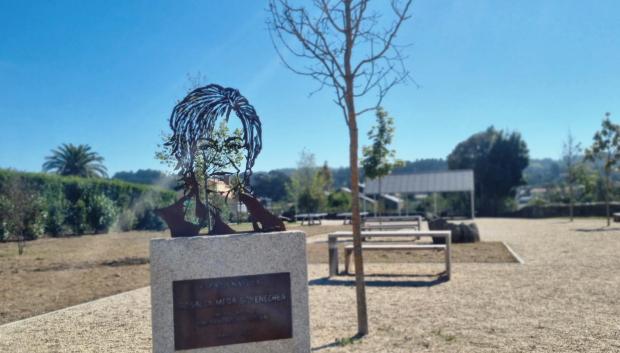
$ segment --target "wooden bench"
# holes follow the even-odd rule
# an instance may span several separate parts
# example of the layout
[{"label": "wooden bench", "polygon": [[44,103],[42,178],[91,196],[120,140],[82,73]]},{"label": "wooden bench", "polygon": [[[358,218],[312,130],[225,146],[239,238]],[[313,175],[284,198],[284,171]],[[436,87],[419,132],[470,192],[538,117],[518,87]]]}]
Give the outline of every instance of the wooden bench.
[{"label": "wooden bench", "polygon": [[[387,238],[409,238],[432,237],[445,238],[445,245],[446,261],[446,275],[449,280],[451,273],[451,231],[432,231],[404,230],[400,230],[363,231],[360,234],[362,238],[384,239]],[[353,238],[353,233],[350,231],[339,231],[328,234],[329,277],[338,275],[338,268],[339,264],[338,257],[338,240],[345,238],[349,240]],[[363,245],[367,247],[372,244],[368,242]],[[410,244],[413,246],[421,246],[424,244]],[[365,250],[363,246],[362,251]]]},{"label": "wooden bench", "polygon": [[421,225],[420,223],[406,222],[385,222],[381,223],[366,223],[362,226],[362,230],[388,230],[407,229],[420,230]]},{"label": "wooden bench", "polygon": [[407,216],[382,216],[368,217],[367,216],[366,221],[371,222],[405,222],[409,222],[413,221],[414,222],[420,221],[424,218],[423,217],[419,215],[411,215]]},{"label": "wooden bench", "polygon": [[366,218],[364,223],[362,226],[362,230],[380,230],[403,229],[414,229],[421,230],[422,216],[392,216],[390,217],[378,217]]},{"label": "wooden bench", "polygon": [[[447,246],[444,244],[363,244],[362,247],[363,251],[397,251],[420,250],[444,251],[446,255],[446,274],[448,271],[448,263],[450,260],[448,257],[448,253],[446,250]],[[350,258],[353,252],[354,246],[351,244],[345,246],[345,266],[344,271],[347,275],[349,272],[349,268]]]}]

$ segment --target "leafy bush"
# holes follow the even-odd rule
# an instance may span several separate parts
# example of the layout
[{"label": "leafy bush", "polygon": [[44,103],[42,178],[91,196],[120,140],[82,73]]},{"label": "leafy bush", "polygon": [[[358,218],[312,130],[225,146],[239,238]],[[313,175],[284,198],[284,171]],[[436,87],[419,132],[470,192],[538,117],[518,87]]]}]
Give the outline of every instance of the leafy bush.
[{"label": "leafy bush", "polygon": [[65,204],[67,203],[57,199],[55,200],[51,200],[47,205],[47,216],[45,224],[45,233],[54,236],[58,236],[64,234],[65,228],[66,207]]},{"label": "leafy bush", "polygon": [[7,227],[7,223],[6,219],[8,218],[5,210],[7,210],[9,206],[9,204],[7,199],[4,195],[0,195],[0,241],[4,241],[8,234]]},{"label": "leafy bush", "polygon": [[150,194],[146,194],[144,198],[140,200],[134,207],[135,214],[136,218],[135,229],[142,230],[162,230],[167,228],[166,224],[155,214],[154,210],[162,205],[158,205],[155,200],[154,195]]},{"label": "leafy bush", "polygon": [[229,206],[225,197],[217,193],[211,193],[209,196],[209,202],[211,206],[216,207],[219,211],[220,215],[223,220],[229,220],[233,216],[233,212],[231,211]]},{"label": "leafy bush", "polygon": [[104,195],[93,195],[89,198],[87,216],[87,222],[91,229],[97,233],[106,233],[116,220],[118,212],[113,201]]},{"label": "leafy bush", "polygon": [[[153,213],[153,209],[172,204],[176,198],[176,192],[150,186],[133,184],[117,180],[110,180],[99,178],[66,177],[42,173],[24,173],[0,169],[0,198],[9,199],[13,184],[18,183],[26,198],[39,200],[32,203],[34,213],[29,213],[30,219],[25,222],[25,229],[32,238],[43,231],[53,236],[61,235],[67,232],[78,235],[88,231],[102,232],[108,229],[114,222],[118,213],[122,216],[119,222],[122,230],[130,230],[136,227],[143,229],[162,229],[166,225]],[[0,207],[0,241],[11,233],[11,217],[5,217],[12,203],[8,202],[6,207]]]},{"label": "leafy bush", "polygon": [[25,216],[23,220],[23,232],[22,234],[25,240],[33,240],[44,234],[46,215],[45,207],[43,199],[38,197],[34,198],[25,211]]},{"label": "leafy bush", "polygon": [[320,204],[320,200],[317,196],[317,193],[313,193],[311,190],[307,189],[301,192],[298,198],[298,203],[297,201],[299,211],[303,213],[314,212],[318,212]]},{"label": "leafy bush", "polygon": [[337,191],[330,194],[327,199],[328,207],[329,212],[346,212],[350,211],[351,197],[350,193],[342,191]]},{"label": "leafy bush", "polygon": [[70,205],[67,210],[67,214],[65,219],[66,223],[70,228],[73,235],[80,235],[85,233],[88,228],[87,219],[87,213],[88,211],[85,202],[82,200],[78,200],[78,201]]},{"label": "leafy bush", "polygon": [[36,239],[39,235],[43,234],[46,214],[43,199],[27,187],[26,183],[18,175],[12,175],[0,185],[0,210],[1,238],[5,239],[11,236],[14,238],[21,236],[26,240]]},{"label": "leafy bush", "polygon": [[137,218],[135,229],[142,230],[163,230],[167,228],[167,226],[155,213],[153,209],[148,209],[141,213]]},{"label": "leafy bush", "polygon": [[116,224],[116,228],[119,230],[124,231],[128,231],[132,230],[136,228],[137,220],[136,216],[133,210],[129,209],[125,209],[127,210],[122,211],[118,218],[118,220]]}]

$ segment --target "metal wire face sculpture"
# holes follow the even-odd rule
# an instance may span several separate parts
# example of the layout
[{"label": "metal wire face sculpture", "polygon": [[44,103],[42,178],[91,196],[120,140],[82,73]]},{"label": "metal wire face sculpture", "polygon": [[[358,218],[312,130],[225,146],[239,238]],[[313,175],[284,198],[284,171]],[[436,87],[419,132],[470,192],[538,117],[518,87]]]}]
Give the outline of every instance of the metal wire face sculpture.
[{"label": "metal wire face sculpture", "polygon": [[[223,87],[216,84],[211,84],[192,91],[174,108],[169,121],[172,134],[165,144],[170,154],[177,162],[176,167],[183,185],[183,196],[174,205],[155,211],[169,226],[173,237],[190,236],[198,235],[203,227],[209,227],[209,234],[229,234],[235,232],[221,218],[219,208],[209,202],[209,195],[218,191],[209,189],[209,182],[215,178],[228,180],[231,188],[223,195],[227,202],[231,193],[245,204],[252,220],[255,231],[276,231],[285,229],[283,222],[264,208],[251,194],[249,183],[255,161],[262,148],[262,132],[260,120],[253,106],[236,89]],[[216,122],[223,120],[224,124],[228,123],[232,115],[238,119],[242,128],[240,134],[221,136],[216,129]],[[186,219],[188,204],[193,202],[195,209],[196,223]],[[241,166],[240,159],[233,157],[241,152],[246,166]]]}]

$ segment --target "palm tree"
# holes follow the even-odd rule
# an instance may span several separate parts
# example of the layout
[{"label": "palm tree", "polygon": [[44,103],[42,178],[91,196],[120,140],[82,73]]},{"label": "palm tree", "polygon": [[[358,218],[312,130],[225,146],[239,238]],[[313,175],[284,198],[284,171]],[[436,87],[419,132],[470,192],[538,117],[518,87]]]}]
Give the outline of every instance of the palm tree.
[{"label": "palm tree", "polygon": [[92,151],[90,146],[82,144],[78,145],[68,144],[62,144],[58,149],[52,150],[52,155],[46,157],[46,161],[43,165],[43,171],[52,171],[58,174],[66,176],[69,175],[85,177],[107,177],[107,169],[102,163],[104,159],[97,152]]}]

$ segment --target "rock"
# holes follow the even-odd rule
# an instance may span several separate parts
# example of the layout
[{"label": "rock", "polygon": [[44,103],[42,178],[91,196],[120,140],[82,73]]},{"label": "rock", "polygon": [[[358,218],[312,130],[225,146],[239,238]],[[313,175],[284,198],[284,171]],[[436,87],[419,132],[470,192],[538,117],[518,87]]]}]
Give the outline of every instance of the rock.
[{"label": "rock", "polygon": [[[447,222],[445,219],[434,216],[427,217],[430,230],[450,230],[452,233],[452,243],[471,243],[480,241],[479,229],[475,223],[465,224],[466,223],[455,224]],[[441,244],[445,242],[444,238],[433,238],[433,243],[437,244]]]}]

